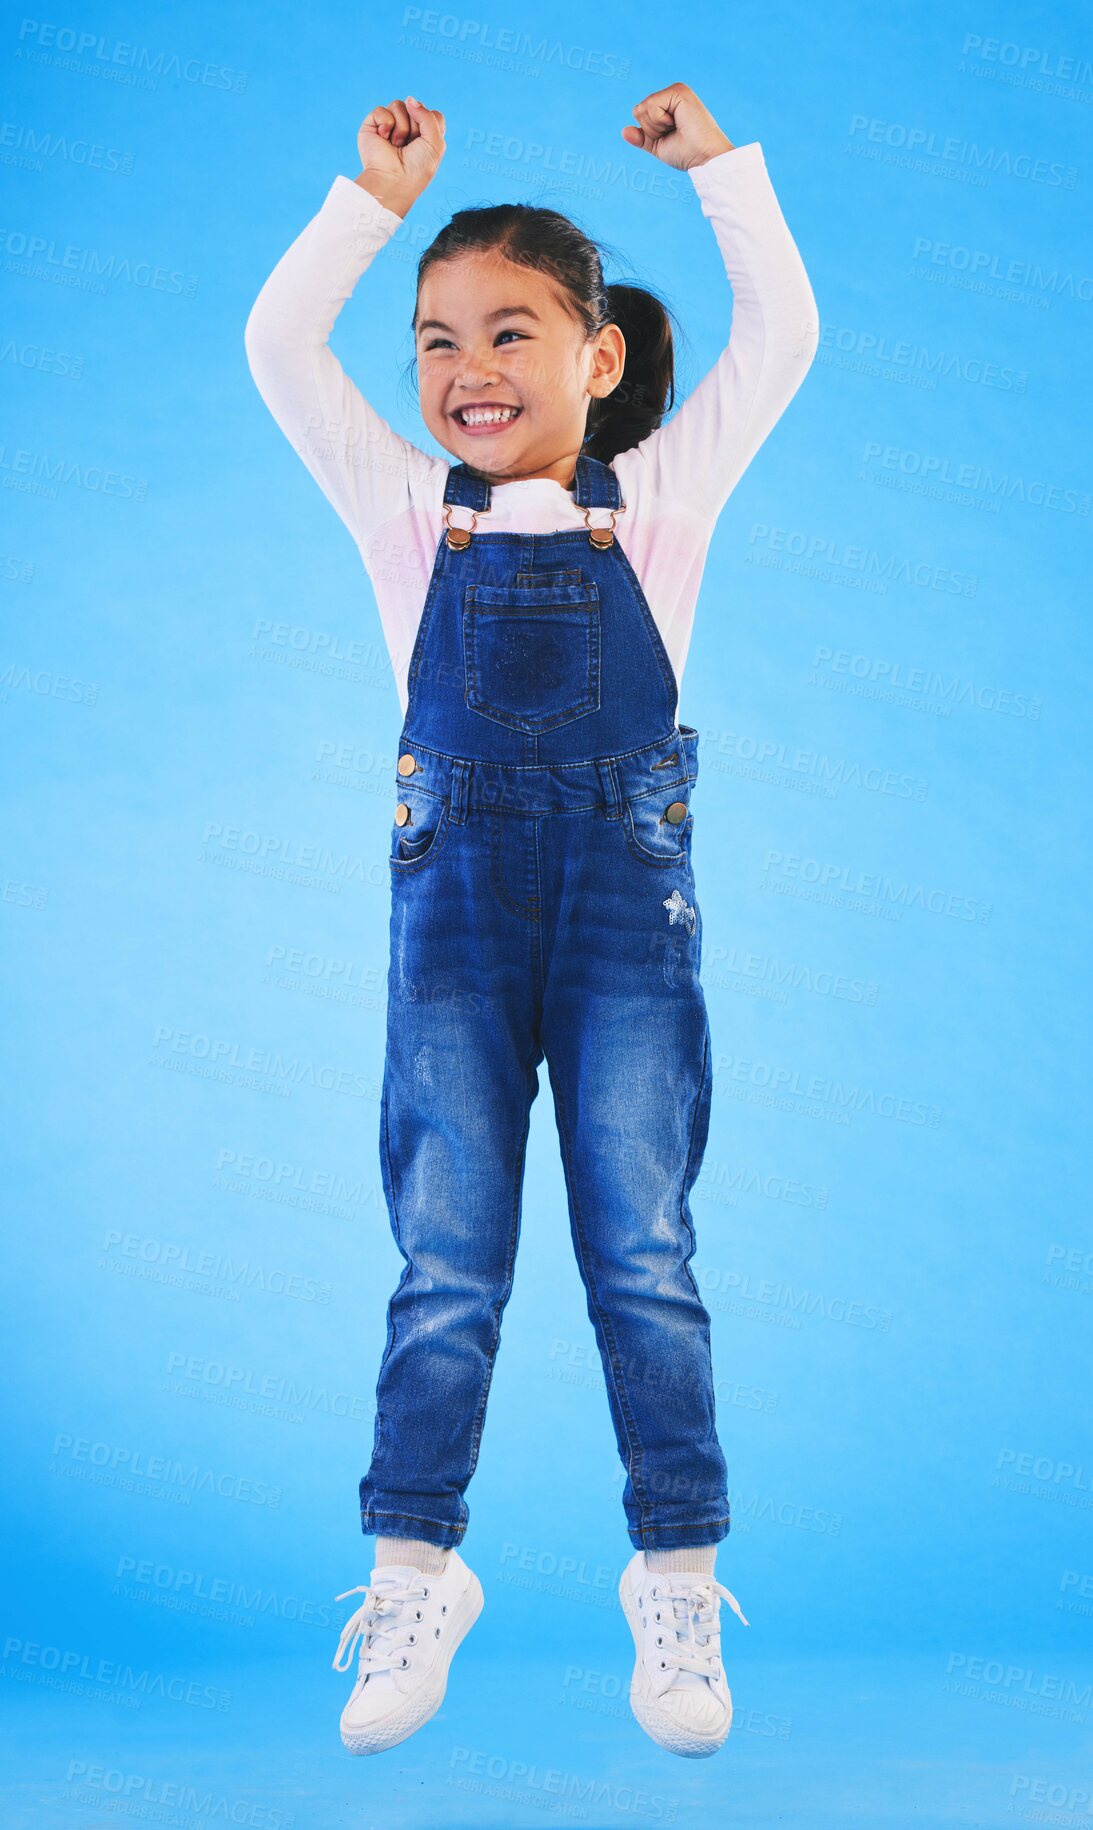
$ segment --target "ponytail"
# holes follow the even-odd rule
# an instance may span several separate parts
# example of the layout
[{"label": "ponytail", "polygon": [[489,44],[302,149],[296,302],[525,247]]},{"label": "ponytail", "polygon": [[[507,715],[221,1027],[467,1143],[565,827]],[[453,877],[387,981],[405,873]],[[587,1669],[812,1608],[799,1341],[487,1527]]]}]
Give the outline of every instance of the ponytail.
[{"label": "ponytail", "polygon": [[659,426],[674,400],[674,345],[669,311],[659,297],[648,289],[618,281],[605,286],[606,322],[614,322],[622,332],[626,348],[623,374],[614,390],[608,396],[591,400],[583,451],[607,464],[617,455],[640,443]]}]

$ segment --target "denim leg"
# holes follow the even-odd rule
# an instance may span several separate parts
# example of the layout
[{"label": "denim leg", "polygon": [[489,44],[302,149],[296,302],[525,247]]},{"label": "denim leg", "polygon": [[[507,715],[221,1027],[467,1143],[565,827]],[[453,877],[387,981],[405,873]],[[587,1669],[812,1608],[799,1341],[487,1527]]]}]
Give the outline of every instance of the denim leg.
[{"label": "denim leg", "polygon": [[440,855],[408,873],[397,873],[393,884],[386,1057],[381,1105],[381,1168],[391,1225],[404,1265],[387,1314],[387,1336],[377,1383],[377,1412],[371,1464],[359,1487],[364,1532],[415,1537],[446,1546],[462,1542],[469,1515],[464,1495],[476,1464],[503,1312],[510,1293],[520,1226],[525,1149],[541,1051],[537,1043],[532,988],[532,929],[525,918],[490,894],[489,821],[471,819],[446,831]]},{"label": "denim leg", "polygon": [[[546,957],[542,1028],[565,1170],[573,1240],[601,1358],[620,1456],[628,1473],[622,1501],[632,1543],[650,1549],[720,1541],[730,1530],[726,1464],[716,1432],[709,1318],[690,1267],[695,1241],[689,1198],[707,1143],[712,1087],[710,1032],[699,974],[701,923],[689,859],[669,868],[643,861],[626,844],[619,823],[585,815],[581,843],[572,817],[544,821],[545,877],[552,889],[551,925],[543,934]],[[694,923],[670,920],[681,901],[696,917]]]}]

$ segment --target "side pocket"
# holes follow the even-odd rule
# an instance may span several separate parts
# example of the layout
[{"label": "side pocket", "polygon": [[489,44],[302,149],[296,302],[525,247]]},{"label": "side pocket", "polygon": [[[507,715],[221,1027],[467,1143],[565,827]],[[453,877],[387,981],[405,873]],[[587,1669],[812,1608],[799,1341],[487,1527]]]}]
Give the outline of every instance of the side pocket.
[{"label": "side pocket", "polygon": [[449,827],[450,798],[436,795],[417,786],[404,783],[400,787],[392,824],[389,861],[394,870],[405,873],[423,869],[433,862],[443,847]]},{"label": "side pocket", "polygon": [[689,808],[692,784],[689,780],[667,788],[658,788],[641,795],[631,797],[626,801],[622,822],[628,848],[641,861],[652,866],[667,867],[689,862],[694,817]]}]

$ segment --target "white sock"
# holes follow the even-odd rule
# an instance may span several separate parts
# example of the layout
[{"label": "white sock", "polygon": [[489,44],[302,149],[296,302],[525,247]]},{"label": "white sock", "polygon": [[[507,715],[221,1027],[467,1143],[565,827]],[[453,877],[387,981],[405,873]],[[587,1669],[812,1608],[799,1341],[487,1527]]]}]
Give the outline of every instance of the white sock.
[{"label": "white sock", "polygon": [[645,1565],[652,1573],[665,1573],[676,1570],[711,1575],[715,1574],[716,1543],[704,1545],[644,1552]]},{"label": "white sock", "polygon": [[423,1573],[439,1575],[443,1573],[447,1559],[447,1547],[438,1546],[428,1541],[407,1538],[376,1535],[375,1566],[396,1564],[408,1565],[421,1569]]}]

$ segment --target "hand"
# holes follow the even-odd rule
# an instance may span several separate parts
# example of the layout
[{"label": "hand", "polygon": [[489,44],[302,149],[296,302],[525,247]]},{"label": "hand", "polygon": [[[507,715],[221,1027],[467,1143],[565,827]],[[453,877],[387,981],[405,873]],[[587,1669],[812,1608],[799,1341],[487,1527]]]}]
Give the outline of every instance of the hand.
[{"label": "hand", "polygon": [[362,172],[356,181],[402,217],[435,175],[444,153],[445,117],[441,111],[429,109],[408,94],[405,100],[395,99],[386,107],[377,104],[364,119],[357,136]]},{"label": "hand", "polygon": [[655,157],[677,169],[688,170],[733,147],[710,113],[691,88],[683,83],[674,83],[649,95],[632,109],[638,126],[628,125],[621,130],[629,144],[649,152]]}]

